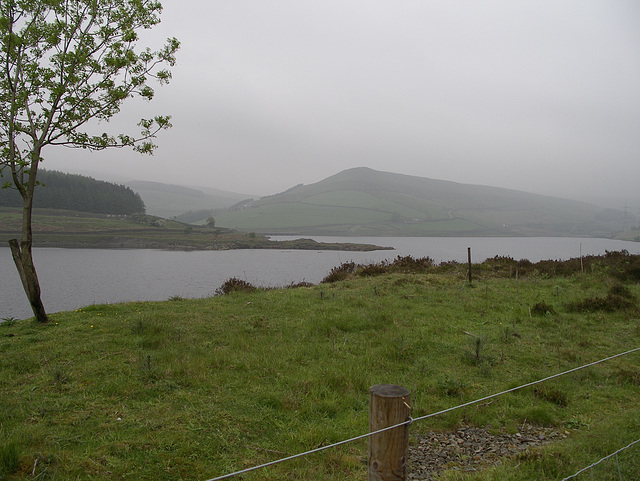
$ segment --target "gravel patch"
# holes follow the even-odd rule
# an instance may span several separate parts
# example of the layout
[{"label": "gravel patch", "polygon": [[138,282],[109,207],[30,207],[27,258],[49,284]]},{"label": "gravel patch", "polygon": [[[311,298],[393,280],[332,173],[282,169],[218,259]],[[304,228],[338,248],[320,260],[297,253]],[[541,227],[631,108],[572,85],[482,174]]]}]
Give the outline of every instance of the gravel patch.
[{"label": "gravel patch", "polygon": [[445,470],[452,469],[471,472],[499,464],[502,458],[514,456],[532,447],[541,446],[557,440],[566,438],[570,433],[556,428],[545,428],[526,424],[521,427],[519,432],[514,434],[491,434],[487,429],[476,427],[463,427],[453,432],[431,432],[413,437],[409,450],[409,473],[406,480],[435,480],[434,476]]}]

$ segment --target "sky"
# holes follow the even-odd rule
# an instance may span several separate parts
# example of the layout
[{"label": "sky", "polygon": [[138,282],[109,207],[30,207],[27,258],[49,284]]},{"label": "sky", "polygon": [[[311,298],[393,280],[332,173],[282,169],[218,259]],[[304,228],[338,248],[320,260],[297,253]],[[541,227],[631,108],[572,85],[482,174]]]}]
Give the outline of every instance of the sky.
[{"label": "sky", "polygon": [[107,180],[144,180],[207,187],[259,196],[278,193],[300,183],[311,184],[349,168],[360,167],[471,184],[481,184],[589,201],[620,208],[626,203],[635,213],[640,205],[640,1],[633,0],[163,0],[162,23],[141,35],[140,45],[158,50],[169,36],[181,41],[171,84],[157,88],[153,102],[131,101],[114,120],[101,126],[110,133],[135,132],[138,119],[154,115],[172,115],[173,129],[159,133],[156,153],[151,157],[124,150],[91,152],[56,147],[44,152],[44,168],[89,174]]}]

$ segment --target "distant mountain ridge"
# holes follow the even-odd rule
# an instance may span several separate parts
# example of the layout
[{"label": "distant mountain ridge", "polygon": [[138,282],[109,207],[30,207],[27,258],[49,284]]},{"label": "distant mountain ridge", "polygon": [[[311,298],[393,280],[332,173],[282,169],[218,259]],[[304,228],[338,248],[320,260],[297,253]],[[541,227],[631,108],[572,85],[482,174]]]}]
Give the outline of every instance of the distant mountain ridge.
[{"label": "distant mountain ridge", "polygon": [[[238,202],[247,199],[249,195],[224,191],[215,189],[196,187],[189,187],[178,185],[147,181],[136,180],[127,182],[126,185],[136,191],[143,199],[147,208],[147,213],[166,218],[177,218],[187,213],[197,211],[207,212],[232,206]],[[205,214],[201,220],[205,219],[211,214]]]},{"label": "distant mountain ridge", "polygon": [[608,237],[622,228],[618,213],[586,203],[502,188],[453,182],[379,171],[368,168],[352,168],[310,185],[298,185],[282,193],[244,202],[226,211],[215,212],[217,226],[274,234],[406,236],[592,236]]}]

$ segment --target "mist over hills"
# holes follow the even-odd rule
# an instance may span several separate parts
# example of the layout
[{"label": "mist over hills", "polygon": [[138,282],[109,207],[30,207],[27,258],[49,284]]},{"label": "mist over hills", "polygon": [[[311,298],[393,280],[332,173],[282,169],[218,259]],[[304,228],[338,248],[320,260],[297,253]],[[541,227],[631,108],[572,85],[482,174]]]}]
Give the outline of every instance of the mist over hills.
[{"label": "mist over hills", "polygon": [[[195,212],[202,212],[201,216],[203,221],[216,210],[225,208],[252,197],[249,195],[202,187],[191,187],[139,180],[125,182],[127,186],[131,188],[141,196],[147,207],[147,213],[166,218],[178,218],[186,213]],[[191,219],[184,222],[192,223]]]},{"label": "mist over hills", "polygon": [[282,193],[240,203],[232,208],[218,211],[214,215],[218,226],[271,234],[413,236],[592,236],[607,237],[624,228],[623,213],[582,202],[494,187],[459,183],[378,171],[367,168],[352,168],[310,185],[298,185]]},{"label": "mist over hills", "polygon": [[[589,203],[489,186],[473,185],[373,170],[369,168],[352,168],[310,185],[299,184],[281,193],[255,199],[249,195],[202,187],[190,187],[139,180],[127,182],[117,188],[135,197],[148,214],[200,225],[214,216],[216,226],[264,234],[406,236],[576,236],[613,237],[626,230],[628,240],[635,239],[640,221],[627,211],[605,209]],[[37,196],[41,206],[89,210],[84,204],[93,203],[99,190],[95,187],[81,192],[82,202],[71,202],[76,189],[59,183],[68,179],[102,185],[107,183],[78,175],[57,173],[50,178],[45,178],[47,186],[39,188]],[[53,203],[51,197],[54,193],[65,201]],[[16,197],[17,193],[5,191],[0,194]],[[108,211],[121,211],[110,206]]]}]

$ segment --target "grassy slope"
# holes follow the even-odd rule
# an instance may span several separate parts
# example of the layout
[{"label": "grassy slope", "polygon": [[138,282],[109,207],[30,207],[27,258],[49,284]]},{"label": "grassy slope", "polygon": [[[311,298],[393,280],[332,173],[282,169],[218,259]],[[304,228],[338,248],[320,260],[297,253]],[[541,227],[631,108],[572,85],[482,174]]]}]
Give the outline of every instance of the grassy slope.
[{"label": "grassy slope", "polygon": [[[464,266],[452,265],[446,273],[407,274],[400,272],[377,277],[351,277],[344,281],[305,288],[237,293],[207,299],[91,306],[72,312],[55,314],[53,323],[41,327],[29,321],[0,325],[0,460],[16,471],[6,479],[29,479],[33,471],[43,479],[82,479],[202,480],[367,432],[369,386],[379,383],[401,384],[413,391],[414,418],[639,346],[640,328],[638,307],[612,312],[570,312],[566,306],[573,300],[605,295],[616,282],[608,275],[610,269],[595,261],[584,274],[555,278],[531,269],[527,277],[495,277],[492,265],[476,268],[473,288],[464,283]],[[556,427],[571,433],[567,439],[534,450],[481,473],[464,477],[452,469],[444,479],[549,480],[566,476],[638,438],[640,430],[638,353],[546,383],[543,390],[529,389],[411,426],[412,433],[453,429],[462,424],[491,425],[494,431],[516,432],[524,422]],[[364,480],[366,440],[247,475],[246,480]],[[640,468],[640,450],[634,449],[621,457],[624,479],[633,479]],[[466,331],[482,337],[485,345],[477,362]],[[544,300],[556,313],[530,317],[529,308]],[[598,470],[599,480],[616,471],[611,462]],[[626,284],[634,297],[640,296],[639,284]]]},{"label": "grassy slope", "polygon": [[[150,248],[206,249],[267,248],[372,250],[375,246],[356,244],[323,244],[307,239],[279,242],[269,240],[265,237],[254,233],[238,232],[222,228],[211,228],[204,226],[193,226],[174,221],[145,216],[143,224],[133,220],[135,216],[114,216],[48,209],[35,209],[32,226],[34,233],[34,245],[44,247]],[[19,209],[0,207],[0,242],[4,243],[10,239],[20,237],[21,213]],[[154,226],[147,223],[160,220],[161,225]]]},{"label": "grassy slope", "polygon": [[594,217],[601,211],[597,207],[578,202],[504,189],[442,181],[363,169],[351,169],[309,186],[299,186],[284,193],[260,199],[251,203],[244,209],[217,215],[217,225],[260,232],[285,232],[325,234],[433,235],[605,235],[616,227]]},{"label": "grassy slope", "polygon": [[[213,240],[213,229],[192,229],[192,233],[187,233],[188,226],[174,221],[168,221],[160,228],[133,221],[131,216],[114,216],[47,209],[35,209],[34,214],[33,227],[35,244],[41,246],[56,245],[90,247],[111,246],[134,247],[134,243],[162,246],[179,245],[194,246],[228,240],[222,232],[220,238]],[[0,208],[0,240],[4,241],[17,235],[20,231],[21,222],[19,209]],[[240,237],[246,237],[245,233]]]},{"label": "grassy slope", "polygon": [[622,232],[618,233],[615,238],[621,240],[640,242],[640,229],[634,229],[634,230]]}]

